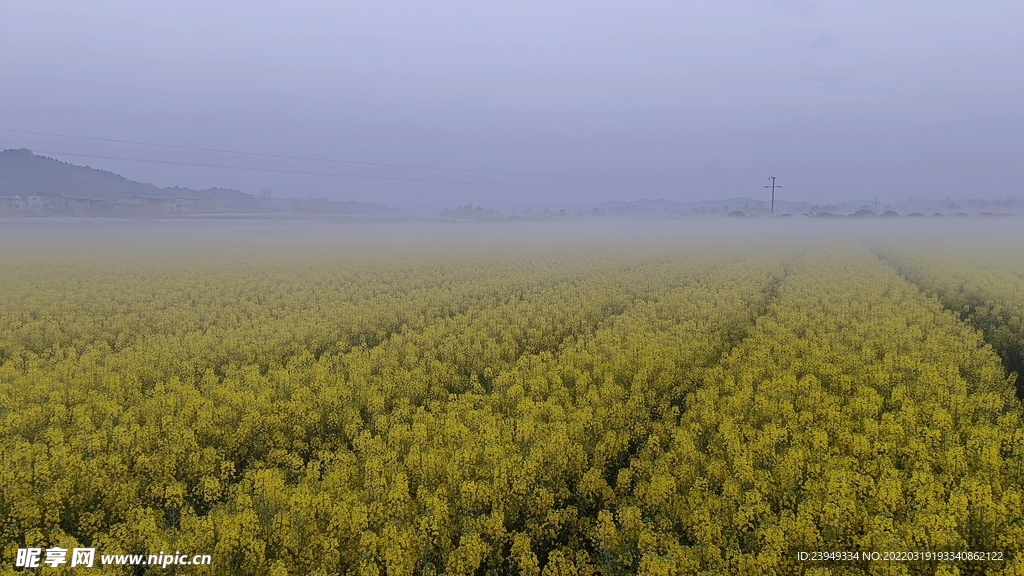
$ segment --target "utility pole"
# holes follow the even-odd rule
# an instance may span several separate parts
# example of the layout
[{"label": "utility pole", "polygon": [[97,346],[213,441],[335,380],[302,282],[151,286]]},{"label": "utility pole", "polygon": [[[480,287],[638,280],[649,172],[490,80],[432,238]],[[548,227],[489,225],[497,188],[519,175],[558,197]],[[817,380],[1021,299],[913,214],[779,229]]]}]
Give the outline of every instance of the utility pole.
[{"label": "utility pole", "polygon": [[764,188],[770,188],[772,192],[771,197],[771,214],[774,215],[774,203],[775,189],[777,188],[781,189],[783,186],[775,184],[776,177],[772,176],[773,177],[769,177],[772,183],[769,187],[767,184]]}]

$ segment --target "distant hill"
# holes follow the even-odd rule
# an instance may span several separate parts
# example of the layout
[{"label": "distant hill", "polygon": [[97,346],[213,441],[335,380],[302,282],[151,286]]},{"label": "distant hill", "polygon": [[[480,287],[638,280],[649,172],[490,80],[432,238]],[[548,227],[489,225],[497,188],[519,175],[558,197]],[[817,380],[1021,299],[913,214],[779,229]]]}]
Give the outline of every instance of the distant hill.
[{"label": "distant hill", "polygon": [[129,180],[112,172],[67,163],[49,157],[36,155],[27,149],[9,149],[0,152],[0,196],[18,195],[24,197],[43,194],[82,197],[105,200],[114,200],[128,196],[179,197],[188,196],[230,200],[243,203],[256,201],[256,196],[237,190],[218,188],[196,190],[185,188],[160,188],[152,184]]},{"label": "distant hill", "polygon": [[[320,198],[291,199],[260,197],[234,189],[212,188],[199,190],[175,187],[161,188],[152,184],[134,181],[112,172],[68,163],[34,153],[27,149],[9,149],[0,152],[0,215],[11,213],[15,206],[4,204],[3,197],[19,196],[24,200],[31,196],[44,196],[42,212],[82,214],[81,207],[86,205],[88,215],[105,212],[126,215],[157,212],[188,213],[231,212],[243,214],[324,215],[382,217],[437,217],[458,220],[548,219],[571,218],[671,218],[701,216],[722,216],[741,213],[745,216],[767,216],[771,214],[770,200],[735,197],[722,200],[683,201],[643,198],[626,201],[606,201],[592,204],[536,205],[495,208],[468,205],[438,213],[435,208],[403,210],[382,204],[350,201],[341,202]],[[775,215],[839,216],[912,215],[1024,215],[1024,200],[1009,197],[1002,199],[911,199],[894,202],[859,200],[819,204],[776,199]],[[63,197],[47,204],[45,196]],[[20,214],[29,214],[31,207],[22,206]],[[74,198],[90,199],[75,204]]]}]

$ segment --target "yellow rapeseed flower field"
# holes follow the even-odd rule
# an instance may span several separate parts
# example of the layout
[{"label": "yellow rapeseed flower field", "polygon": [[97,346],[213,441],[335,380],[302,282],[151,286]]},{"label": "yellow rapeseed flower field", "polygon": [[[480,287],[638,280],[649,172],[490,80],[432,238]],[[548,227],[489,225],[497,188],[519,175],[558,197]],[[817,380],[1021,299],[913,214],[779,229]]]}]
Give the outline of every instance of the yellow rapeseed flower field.
[{"label": "yellow rapeseed flower field", "polygon": [[[18,549],[91,547],[104,554],[204,553],[212,564],[178,569],[181,574],[525,574],[1024,574],[1024,428],[1012,370],[1024,344],[1024,271],[896,242],[826,241],[482,242],[471,246],[400,241],[384,246],[282,236],[250,244],[210,239],[125,241],[102,237],[10,243],[0,260],[0,573],[15,573]],[[163,566],[106,566],[95,573],[169,574]],[[41,573],[90,573],[64,565]],[[888,561],[877,555],[892,552],[917,554]],[[800,556],[843,552],[856,558]]]}]

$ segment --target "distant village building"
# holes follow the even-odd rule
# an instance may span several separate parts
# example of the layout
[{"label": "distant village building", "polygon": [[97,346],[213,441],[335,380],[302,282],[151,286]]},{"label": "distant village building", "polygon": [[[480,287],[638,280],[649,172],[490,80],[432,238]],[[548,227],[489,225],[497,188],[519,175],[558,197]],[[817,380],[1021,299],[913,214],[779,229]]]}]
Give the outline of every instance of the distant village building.
[{"label": "distant village building", "polygon": [[211,213],[217,211],[217,204],[213,198],[201,198],[196,200],[196,211],[203,213]]},{"label": "distant village building", "polygon": [[119,198],[111,204],[111,209],[117,212],[127,214],[152,214],[161,213],[166,214],[173,213],[177,214],[204,213],[216,211],[216,205],[212,199],[204,198],[132,196]]},{"label": "distant village building", "polygon": [[140,197],[142,200],[142,204],[143,212],[150,213],[159,213],[163,211],[163,199],[159,197]]},{"label": "distant village building", "polygon": [[26,202],[18,194],[13,196],[8,196],[0,197],[0,215],[8,216],[23,212],[26,208]]},{"label": "distant village building", "polygon": [[188,213],[202,212],[200,201],[190,198],[177,197],[179,198],[167,198],[163,200],[163,209],[165,212]]},{"label": "distant village building", "polygon": [[156,217],[173,214],[187,215],[218,212],[219,206],[215,198],[198,198],[132,195],[110,200],[80,196],[40,193],[23,198],[19,196],[0,196],[0,216],[27,215],[112,216],[117,215],[131,217]]},{"label": "distant village building", "polygon": [[90,199],[86,198],[68,197],[65,201],[68,209],[75,211],[88,211],[91,205]]},{"label": "distant village building", "polygon": [[114,204],[114,210],[120,212],[141,212],[143,207],[143,202],[141,198],[132,196],[134,197],[123,197],[116,200]]},{"label": "distant village building", "polygon": [[158,197],[136,196],[120,198],[115,202],[115,210],[127,213],[151,213],[153,214],[165,212],[165,207],[164,199]]},{"label": "distant village building", "polygon": [[67,202],[65,197],[61,196],[56,196],[46,195],[42,197],[42,208],[46,211],[62,211],[67,209]]},{"label": "distant village building", "polygon": [[101,199],[82,197],[66,197],[67,209],[71,211],[74,215],[79,215],[94,214],[106,211],[109,205],[108,201]]}]

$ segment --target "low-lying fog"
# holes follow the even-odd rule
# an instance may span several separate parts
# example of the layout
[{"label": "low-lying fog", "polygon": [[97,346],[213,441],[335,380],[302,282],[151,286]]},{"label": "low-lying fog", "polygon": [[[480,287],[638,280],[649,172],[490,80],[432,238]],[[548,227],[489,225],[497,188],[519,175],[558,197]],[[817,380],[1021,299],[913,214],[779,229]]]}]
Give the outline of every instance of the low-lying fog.
[{"label": "low-lying fog", "polygon": [[50,249],[66,254],[89,253],[98,250],[129,253],[142,251],[168,257],[197,251],[258,255],[261,251],[309,253],[327,249],[348,253],[377,253],[381,250],[409,254],[444,251],[455,254],[480,248],[634,244],[680,245],[681,249],[705,243],[728,243],[792,241],[813,245],[828,240],[901,240],[930,243],[940,249],[1018,252],[1024,245],[1024,227],[1019,217],[996,217],[893,219],[815,219],[795,217],[777,218],[662,220],[631,221],[627,220],[539,222],[429,222],[308,220],[296,221],[160,221],[131,221],[75,219],[7,220],[0,223],[0,242],[8,253],[28,251],[41,254]]}]

